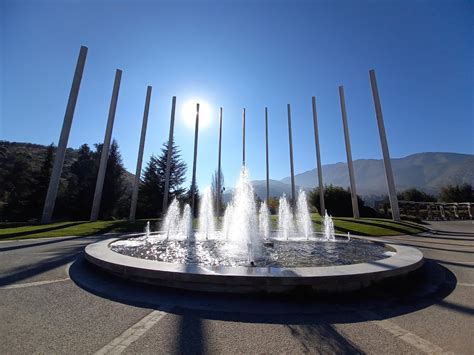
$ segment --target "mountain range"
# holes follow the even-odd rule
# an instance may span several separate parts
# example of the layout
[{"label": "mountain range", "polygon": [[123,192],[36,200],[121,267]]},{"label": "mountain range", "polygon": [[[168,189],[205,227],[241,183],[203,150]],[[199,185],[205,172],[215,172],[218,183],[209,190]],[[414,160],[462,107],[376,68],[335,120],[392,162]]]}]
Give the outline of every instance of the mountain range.
[{"label": "mountain range", "polygon": [[[414,154],[401,158],[392,159],[392,165],[397,192],[410,188],[415,188],[431,194],[437,195],[441,187],[450,184],[460,184],[467,183],[474,186],[474,155],[468,154],[432,152]],[[353,161],[357,193],[365,198],[369,197],[385,195],[387,191],[385,172],[382,159],[361,159]],[[347,163],[340,162],[322,166],[324,184],[345,187],[349,187],[349,180]],[[295,175],[295,182],[297,189],[301,187],[306,190],[310,190],[317,186],[317,168]],[[284,192],[287,196],[291,195],[291,180],[289,176],[283,179],[270,181],[270,196],[278,197]],[[266,195],[266,184],[264,180],[252,181],[256,195],[263,199]],[[227,196],[226,201],[231,197]]]},{"label": "mountain range", "polygon": [[[397,191],[402,191],[409,188],[415,188],[431,194],[437,195],[441,187],[450,184],[460,184],[467,183],[474,186],[474,154],[431,152],[413,154],[402,158],[391,159]],[[368,201],[387,193],[386,182],[383,160],[371,159],[361,159],[353,161],[354,167],[357,193]],[[24,156],[31,165],[33,170],[38,170],[46,151],[46,146],[37,144],[0,141],[0,171],[4,160],[11,156]],[[324,184],[345,187],[349,187],[349,181],[347,164],[342,162],[322,166]],[[313,169],[308,171],[295,175],[296,189],[302,188],[308,191],[317,186],[317,170]],[[290,176],[280,180],[270,180],[270,196],[279,197],[284,193],[291,197],[291,181]],[[256,194],[263,200],[266,196],[266,180],[256,180],[252,182]],[[77,151],[68,147],[64,167],[65,172],[77,157]],[[232,191],[230,186],[224,195],[224,201],[230,200]],[[133,174],[126,172],[125,176],[130,186],[133,179]]]}]

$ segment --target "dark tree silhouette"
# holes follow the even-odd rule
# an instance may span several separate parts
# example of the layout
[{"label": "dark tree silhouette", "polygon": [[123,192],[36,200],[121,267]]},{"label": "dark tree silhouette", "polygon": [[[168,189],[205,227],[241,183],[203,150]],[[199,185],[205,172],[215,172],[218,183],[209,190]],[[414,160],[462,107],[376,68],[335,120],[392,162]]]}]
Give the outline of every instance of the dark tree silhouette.
[{"label": "dark tree silhouette", "polygon": [[159,173],[158,160],[153,154],[145,167],[143,174],[143,179],[139,188],[139,195],[137,211],[137,215],[141,218],[149,218],[156,217],[161,209],[162,205],[163,195],[161,187],[162,185],[162,177]]},{"label": "dark tree silhouette", "polygon": [[[181,199],[186,191],[187,190],[181,186],[184,182],[187,169],[187,165],[181,158],[179,147],[172,140],[172,150],[170,160],[170,168],[169,189],[168,202],[170,203],[175,198]],[[165,142],[161,149],[161,153],[157,161],[158,163],[158,172],[161,177],[162,184],[161,188],[164,194],[166,172],[167,158],[169,146],[168,142]]]},{"label": "dark tree silhouette", "polygon": [[398,200],[404,201],[425,202],[435,202],[437,198],[432,195],[426,193],[415,188],[411,188],[403,191],[397,194]]},{"label": "dark tree silhouette", "polygon": [[40,219],[42,210],[46,196],[52,171],[54,154],[55,150],[53,143],[51,143],[46,150],[45,157],[41,166],[40,170],[33,174],[32,184],[31,189],[31,193],[29,197],[29,213],[32,217]]},{"label": "dark tree silhouette", "polygon": [[444,202],[474,202],[474,194],[472,185],[468,184],[463,184],[461,185],[448,185],[441,188],[440,200]]},{"label": "dark tree silhouette", "polygon": [[[349,188],[347,189],[337,186],[329,185],[324,188],[324,192],[325,206],[328,213],[333,216],[344,217],[352,217],[353,215],[351,198],[351,194]],[[358,196],[358,200],[359,212],[361,217],[376,217],[376,212],[372,208],[365,206],[364,201]],[[320,191],[318,186],[309,193],[309,202],[319,210],[321,215],[323,215],[325,211],[320,211],[319,197]]]},{"label": "dark tree silhouette", "polygon": [[100,219],[108,219],[116,215],[116,210],[118,203],[124,192],[123,176],[125,169],[123,166],[121,155],[119,150],[118,144],[115,139],[112,142],[107,162],[106,175],[105,173],[104,184],[100,212]]}]

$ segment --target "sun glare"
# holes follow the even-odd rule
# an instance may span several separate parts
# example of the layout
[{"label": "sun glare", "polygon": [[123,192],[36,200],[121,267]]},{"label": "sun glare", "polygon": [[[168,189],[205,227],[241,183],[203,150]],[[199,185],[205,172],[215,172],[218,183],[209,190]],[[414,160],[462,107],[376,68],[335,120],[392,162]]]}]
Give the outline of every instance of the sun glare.
[{"label": "sun glare", "polygon": [[182,107],[182,117],[185,123],[191,128],[195,128],[196,110],[196,104],[198,103],[200,104],[199,115],[199,128],[204,128],[210,125],[211,121],[211,117],[212,111],[209,104],[205,101],[200,99],[192,99],[185,102]]}]

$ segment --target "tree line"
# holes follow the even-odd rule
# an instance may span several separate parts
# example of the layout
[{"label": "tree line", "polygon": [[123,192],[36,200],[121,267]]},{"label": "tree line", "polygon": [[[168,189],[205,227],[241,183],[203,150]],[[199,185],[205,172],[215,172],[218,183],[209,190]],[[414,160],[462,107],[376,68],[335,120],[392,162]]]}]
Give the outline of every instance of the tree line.
[{"label": "tree line", "polygon": [[[438,197],[414,188],[407,189],[398,193],[397,197],[399,201],[428,202],[444,202],[448,203],[457,202],[474,202],[474,193],[472,185],[465,183],[460,185],[448,185],[441,187],[440,192]],[[325,206],[328,213],[334,216],[349,217],[353,216],[350,188],[345,189],[338,186],[329,185],[325,187],[324,192]],[[366,205],[363,199],[357,195],[360,217],[381,217],[376,210]],[[320,211],[320,190],[318,186],[309,193],[309,203]],[[381,201],[388,203],[388,196],[382,196]],[[270,206],[274,205],[276,201],[271,201]]]},{"label": "tree line", "polygon": [[[52,144],[45,149],[40,145],[0,142],[0,221],[32,221],[40,219],[54,160],[55,148]],[[102,148],[102,144],[95,144],[92,148],[84,143],[78,150],[68,149],[59,188],[54,214],[55,220],[89,220]],[[112,219],[129,218],[133,179],[133,175],[125,170],[117,141],[113,140],[108,158],[99,219]],[[166,165],[169,146],[167,141],[162,146],[158,155],[151,155],[142,172],[139,187],[136,218],[155,218],[161,215],[164,195]],[[398,193],[398,200],[421,202],[474,202],[473,186],[469,184],[443,186],[438,197],[413,188]],[[181,156],[179,147],[171,141],[172,151],[170,165],[169,202],[176,198],[182,203],[191,201],[191,186],[184,186],[187,167]],[[324,188],[325,203],[328,213],[334,216],[352,216],[351,191],[338,186],[329,185]],[[359,210],[361,217],[374,217],[378,215],[377,211],[366,205],[363,199],[358,195]],[[315,188],[308,194],[308,201],[313,209],[320,211],[319,200],[319,188]],[[216,171],[212,178],[211,185],[215,201],[217,186],[224,186],[223,173],[219,185]],[[272,214],[278,213],[278,198],[270,198],[269,207]],[[222,196],[222,189],[219,204],[221,215],[225,208]],[[196,206],[195,213],[198,209],[199,192],[196,186],[195,193]],[[256,202],[262,201],[256,196]]]},{"label": "tree line", "polygon": [[[40,219],[54,161],[55,148],[52,144],[42,153],[42,157],[34,156],[39,154],[35,145],[29,145],[22,151],[12,145],[2,144],[0,148],[0,221],[31,221]],[[92,149],[88,144],[84,144],[77,150],[68,150],[68,154],[73,156],[64,166],[55,206],[54,220],[89,220],[101,155],[102,144],[95,144]],[[127,218],[130,210],[133,176],[125,170],[117,141],[113,139],[108,157],[99,217],[101,219],[112,219]],[[164,191],[166,164],[169,145],[165,141],[159,154],[150,156],[140,179],[136,218],[152,218],[161,215]],[[170,162],[169,202],[175,197],[183,201],[189,200],[189,189],[183,187],[187,166],[181,157],[179,148],[172,142],[172,152]]]}]

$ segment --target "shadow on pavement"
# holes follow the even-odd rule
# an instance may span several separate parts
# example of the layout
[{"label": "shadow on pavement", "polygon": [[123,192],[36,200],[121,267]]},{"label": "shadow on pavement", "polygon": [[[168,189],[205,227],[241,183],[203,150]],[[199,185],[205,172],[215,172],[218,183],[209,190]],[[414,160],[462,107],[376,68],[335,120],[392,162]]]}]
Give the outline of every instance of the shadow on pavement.
[{"label": "shadow on pavement", "polygon": [[431,260],[435,260],[440,263],[442,264],[446,264],[456,266],[467,268],[474,268],[474,264],[468,264],[461,262],[445,261],[445,260],[430,258]]},{"label": "shadow on pavement", "polygon": [[413,312],[441,302],[455,289],[457,280],[454,274],[438,263],[428,260],[421,269],[403,278],[393,279],[357,292],[332,295],[319,295],[302,290],[290,294],[272,295],[264,294],[242,295],[203,293],[170,289],[162,287],[148,286],[126,281],[107,274],[90,264],[81,257],[76,260],[69,269],[71,279],[80,287],[101,297],[134,306],[158,309],[184,316],[190,312],[200,318],[242,322],[286,324],[323,324],[368,321],[366,311],[377,311],[389,308],[393,316]]},{"label": "shadow on pavement", "polygon": [[305,353],[314,353],[315,351],[322,354],[363,354],[364,352],[360,350],[357,346],[342,335],[330,324],[317,324],[313,325],[285,325],[289,328],[291,335],[299,340],[303,348]]},{"label": "shadow on pavement", "polygon": [[66,249],[59,253],[55,256],[32,264],[22,265],[6,271],[2,277],[0,277],[0,286],[8,285],[46,272],[66,264],[76,259],[77,255],[82,251],[83,245]]},{"label": "shadow on pavement", "polygon": [[58,239],[43,241],[39,241],[35,243],[24,242],[23,241],[21,245],[10,246],[6,247],[0,247],[0,253],[9,251],[22,249],[27,248],[52,244],[79,239],[85,239],[89,237],[79,236],[74,236],[72,237],[65,237],[67,238],[60,237],[56,238]]}]

